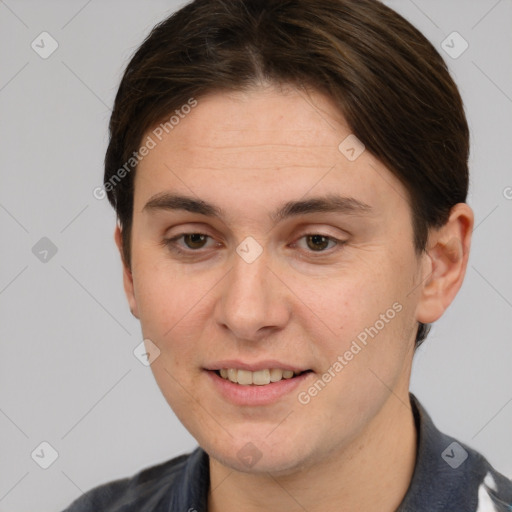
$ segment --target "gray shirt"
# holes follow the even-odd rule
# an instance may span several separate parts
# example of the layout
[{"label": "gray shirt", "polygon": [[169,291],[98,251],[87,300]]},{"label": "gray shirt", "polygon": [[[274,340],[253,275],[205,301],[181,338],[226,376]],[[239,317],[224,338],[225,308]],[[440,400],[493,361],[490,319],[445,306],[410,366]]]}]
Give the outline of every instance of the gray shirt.
[{"label": "gray shirt", "polygon": [[[408,490],[397,512],[512,512],[512,482],[496,471],[481,454],[439,431],[415,396],[411,392],[410,399],[418,434],[417,456],[415,468]],[[179,456],[161,464],[146,469],[131,477],[104,484],[88,492],[75,501],[63,512],[207,512],[207,499],[209,488],[209,459],[207,453],[199,447],[189,454]]]}]

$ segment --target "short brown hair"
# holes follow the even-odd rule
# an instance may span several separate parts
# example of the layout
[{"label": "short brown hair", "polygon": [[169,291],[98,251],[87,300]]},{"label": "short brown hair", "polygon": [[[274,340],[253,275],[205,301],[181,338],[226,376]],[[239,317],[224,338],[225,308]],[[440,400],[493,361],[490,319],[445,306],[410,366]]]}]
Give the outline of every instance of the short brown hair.
[{"label": "short brown hair", "polygon": [[[443,59],[429,41],[403,17],[377,0],[194,0],[156,25],[129,62],[119,87],[110,121],[110,142],[106,153],[104,181],[109,200],[116,210],[123,234],[123,254],[126,264],[130,266],[130,243],[136,163],[132,157],[146,132],[193,98],[197,99],[208,93],[251,88],[263,81],[321,91],[334,101],[353,132],[373,155],[385,164],[404,185],[408,192],[414,230],[414,245],[418,252],[425,250],[429,229],[446,223],[451,207],[466,200],[468,185],[469,132],[461,97]],[[416,347],[426,338],[430,326],[420,323],[416,337]],[[123,178],[113,182],[123,167]]]}]

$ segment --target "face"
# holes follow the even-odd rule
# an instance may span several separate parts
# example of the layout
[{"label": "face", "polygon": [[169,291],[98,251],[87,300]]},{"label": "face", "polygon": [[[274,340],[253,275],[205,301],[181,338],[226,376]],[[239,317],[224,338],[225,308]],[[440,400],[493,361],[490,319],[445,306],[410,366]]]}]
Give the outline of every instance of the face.
[{"label": "face", "polygon": [[411,213],[405,188],[381,162],[349,140],[351,131],[330,101],[319,93],[263,88],[244,93],[220,93],[197,99],[199,104],[151,149],[138,166],[135,183],[131,273],[126,272],[125,283],[132,311],[141,321],[143,335],[161,351],[151,366],[159,386],[176,415],[211,457],[240,471],[290,472],[319,462],[354,442],[389,407],[391,395],[407,398],[419,298],[416,288],[425,270],[414,249]]}]

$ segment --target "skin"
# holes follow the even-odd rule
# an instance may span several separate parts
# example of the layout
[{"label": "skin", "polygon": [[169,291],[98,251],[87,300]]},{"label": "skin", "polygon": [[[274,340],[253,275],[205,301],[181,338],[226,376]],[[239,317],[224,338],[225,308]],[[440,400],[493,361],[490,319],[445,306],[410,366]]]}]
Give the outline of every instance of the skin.
[{"label": "skin", "polygon": [[[473,220],[472,210],[465,204],[456,204],[445,227],[430,232],[427,250],[420,255],[414,250],[411,212],[406,189],[382,163],[365,150],[355,161],[349,161],[337,147],[352,132],[328,98],[312,90],[307,94],[293,89],[266,85],[241,93],[216,93],[198,99],[198,105],[140,162],[136,173],[130,269],[124,266],[124,285],[132,313],[140,319],[144,338],[150,339],[162,352],[151,366],[160,389],[177,416],[210,456],[211,489],[208,500],[209,511],[396,510],[408,489],[416,458],[416,434],[408,393],[417,321],[434,322],[444,313],[462,284],[467,264]],[[266,406],[235,406],[215,390],[204,368],[219,359],[238,359],[249,362],[273,359],[313,370],[295,391]],[[306,390],[346,352],[360,333],[372,325],[395,303],[401,304],[401,311],[306,405],[297,401],[298,392]],[[363,212],[315,212],[273,221],[268,216],[285,202],[321,197],[331,193],[351,197],[372,208]],[[220,219],[193,212],[144,207],[151,199],[164,192],[181,194],[213,203],[223,210]],[[263,253],[250,265],[236,253],[237,246],[250,235],[262,246]],[[236,454],[250,441],[262,458],[249,468]],[[192,244],[189,236],[174,241],[186,254],[175,253],[163,240],[189,233],[203,233],[208,237]],[[313,233],[345,242],[337,245],[309,237]],[[120,250],[122,234],[117,227],[115,237]]]}]

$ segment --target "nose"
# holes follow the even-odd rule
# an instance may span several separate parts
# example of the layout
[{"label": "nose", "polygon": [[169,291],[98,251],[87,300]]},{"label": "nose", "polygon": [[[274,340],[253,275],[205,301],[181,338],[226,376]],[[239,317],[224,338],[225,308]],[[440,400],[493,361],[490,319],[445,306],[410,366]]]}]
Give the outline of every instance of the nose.
[{"label": "nose", "polygon": [[284,328],[288,321],[290,315],[289,308],[290,304],[286,297],[286,288],[268,266],[269,261],[264,251],[260,257],[249,263],[235,253],[233,267],[223,281],[223,285],[216,308],[216,319],[218,324],[229,331],[237,340],[258,341]]}]

